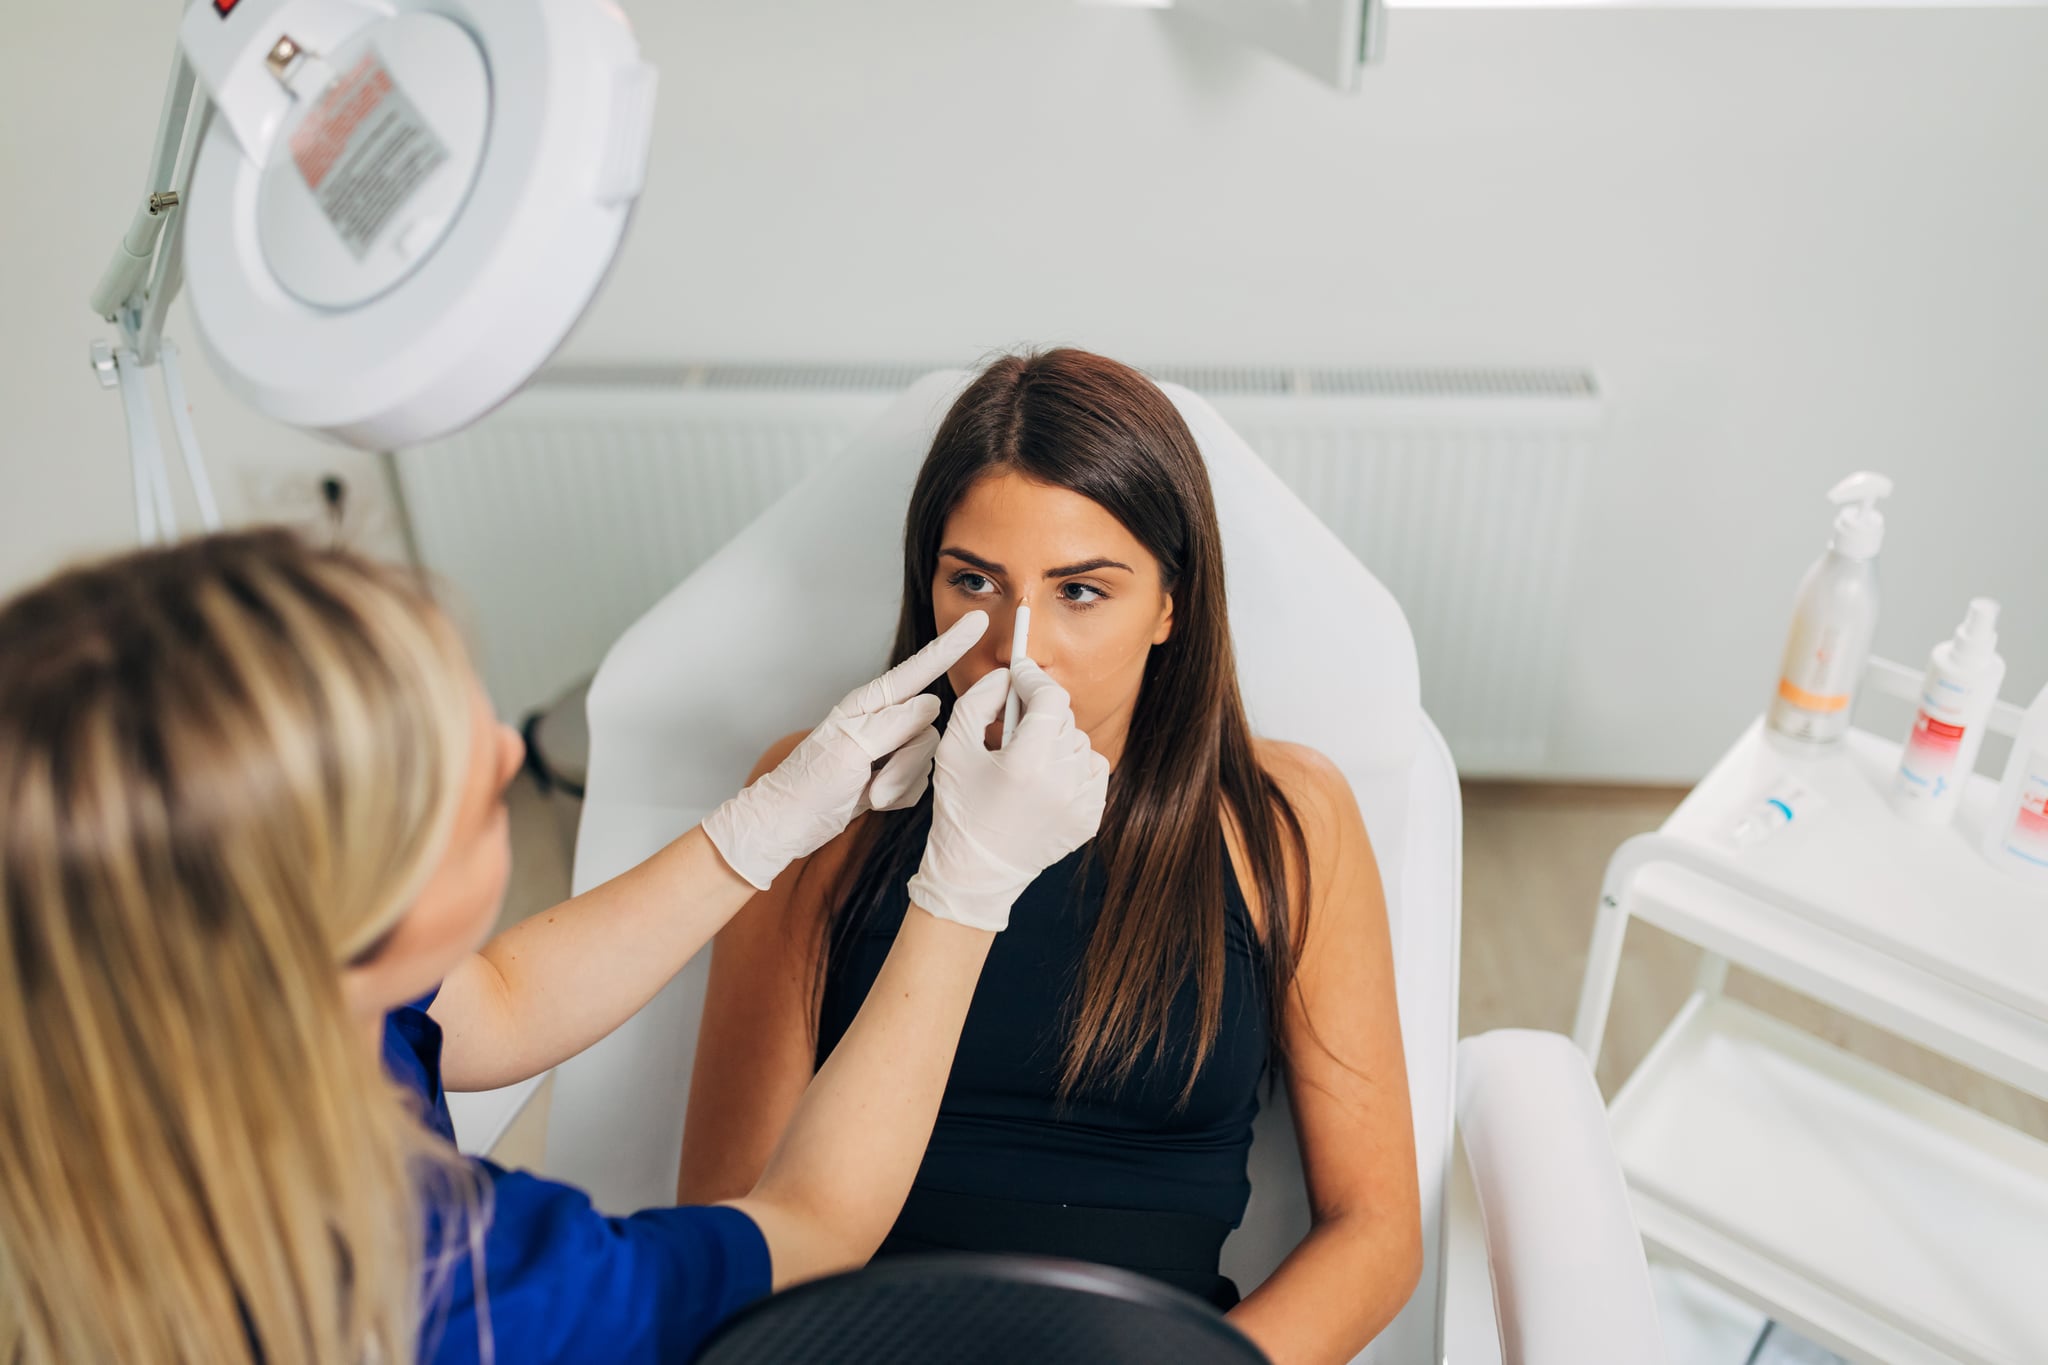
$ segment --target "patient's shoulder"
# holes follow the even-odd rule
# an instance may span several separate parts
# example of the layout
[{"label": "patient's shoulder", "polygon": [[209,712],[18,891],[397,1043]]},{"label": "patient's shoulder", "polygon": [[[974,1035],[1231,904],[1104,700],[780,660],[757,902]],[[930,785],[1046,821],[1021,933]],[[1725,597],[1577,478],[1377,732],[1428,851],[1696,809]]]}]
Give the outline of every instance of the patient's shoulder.
[{"label": "patient's shoulder", "polygon": [[1361,854],[1370,859],[1370,842],[1354,792],[1347,778],[1332,760],[1314,748],[1298,743],[1254,738],[1255,753],[1262,767],[1286,798],[1302,828],[1313,876],[1321,877],[1334,870],[1337,863]]},{"label": "patient's shoulder", "polygon": [[1254,753],[1260,765],[1292,803],[1310,808],[1299,813],[1324,815],[1337,813],[1348,807],[1355,809],[1355,803],[1348,781],[1332,760],[1313,747],[1288,741],[1254,738]]}]

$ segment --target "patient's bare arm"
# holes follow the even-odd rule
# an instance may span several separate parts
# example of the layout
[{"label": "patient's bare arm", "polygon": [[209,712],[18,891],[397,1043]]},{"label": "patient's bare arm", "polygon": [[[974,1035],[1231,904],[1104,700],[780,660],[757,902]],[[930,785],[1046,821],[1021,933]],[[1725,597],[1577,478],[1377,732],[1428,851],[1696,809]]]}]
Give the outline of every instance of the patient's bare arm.
[{"label": "patient's bare arm", "polygon": [[1261,760],[1286,792],[1302,820],[1309,847],[1312,897],[1308,935],[1284,1026],[1292,1069],[1288,1088],[1308,1189],[1313,1229],[1276,1271],[1229,1315],[1277,1365],[1339,1364],[1349,1360],[1388,1324],[1409,1298],[1420,1275],[1422,1253],[1420,1211],[1410,1106],[1394,986],[1393,960],[1384,899],[1371,846],[1349,785],[1329,760],[1301,746],[1261,743]]}]

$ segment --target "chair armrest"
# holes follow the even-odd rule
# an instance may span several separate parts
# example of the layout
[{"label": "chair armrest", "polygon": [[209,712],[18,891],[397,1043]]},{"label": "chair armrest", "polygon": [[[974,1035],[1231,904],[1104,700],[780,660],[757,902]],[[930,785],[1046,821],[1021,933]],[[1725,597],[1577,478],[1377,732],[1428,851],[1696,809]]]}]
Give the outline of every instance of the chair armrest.
[{"label": "chair armrest", "polygon": [[1562,1034],[1500,1029],[1459,1043],[1457,1059],[1457,1116],[1471,1170],[1485,1236],[1504,1365],[1656,1365],[1666,1359],[1644,1253],[1607,1125],[1605,1109],[1586,1058]]}]

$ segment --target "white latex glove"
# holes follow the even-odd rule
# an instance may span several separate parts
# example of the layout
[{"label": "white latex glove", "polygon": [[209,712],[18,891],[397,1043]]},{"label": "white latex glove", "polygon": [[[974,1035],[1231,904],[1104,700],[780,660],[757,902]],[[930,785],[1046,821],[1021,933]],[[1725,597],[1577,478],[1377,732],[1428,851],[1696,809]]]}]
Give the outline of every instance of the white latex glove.
[{"label": "white latex glove", "polygon": [[[851,820],[867,810],[907,807],[922,798],[940,738],[932,724],[940,708],[939,699],[923,692],[973,646],[987,628],[988,614],[973,610],[920,651],[879,678],[850,693],[777,767],[762,776],[707,817],[701,826],[730,867],[757,889],[765,890],[790,861],[812,853],[843,831]],[[886,757],[889,761],[876,772],[874,764]]]},{"label": "white latex glove", "polygon": [[[1038,875],[1096,835],[1105,806],[1109,766],[1074,723],[1069,695],[1028,657],[986,676],[957,701],[934,762],[934,816],[920,868],[909,884],[909,900],[935,916],[990,931],[1006,928],[1012,903]],[[1001,712],[1010,687],[1022,698],[1022,718],[1010,743],[998,752],[985,748],[984,733]]]}]

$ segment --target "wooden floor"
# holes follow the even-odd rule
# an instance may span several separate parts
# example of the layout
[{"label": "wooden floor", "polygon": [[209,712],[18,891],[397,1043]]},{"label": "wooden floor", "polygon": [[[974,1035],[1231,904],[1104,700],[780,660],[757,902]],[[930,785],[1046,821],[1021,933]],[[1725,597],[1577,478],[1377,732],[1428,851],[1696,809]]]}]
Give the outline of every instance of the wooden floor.
[{"label": "wooden floor", "polygon": [[[1464,786],[1466,847],[1460,1036],[1505,1026],[1570,1030],[1605,864],[1622,840],[1657,827],[1684,795],[1680,790],[1472,782]],[[1772,984],[1738,971],[1731,974],[1729,992],[1809,1031],[2047,1141],[2048,1105]],[[1631,924],[1598,1074],[1604,1092],[1611,1094],[1647,1051],[1689,994],[1698,952],[1653,927]]]}]

